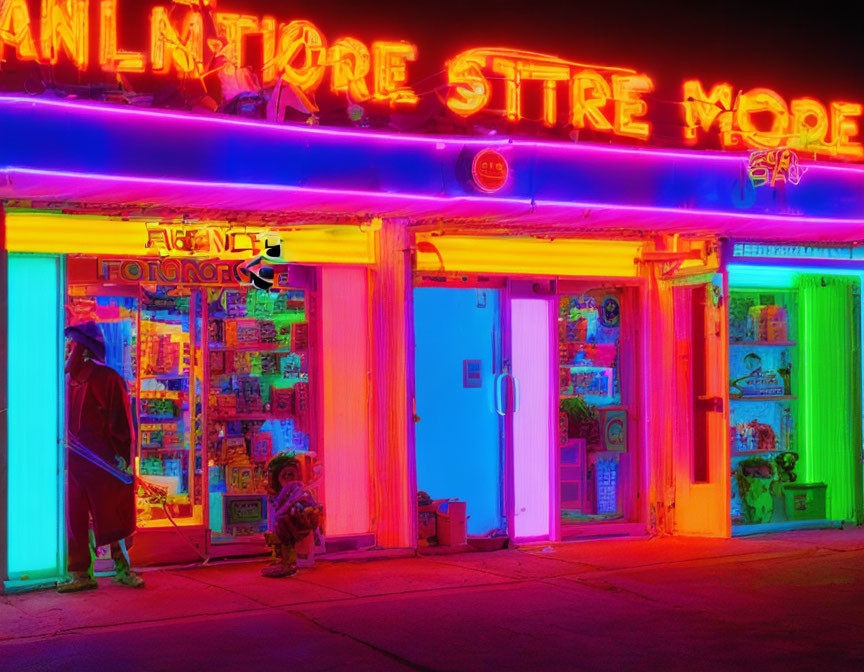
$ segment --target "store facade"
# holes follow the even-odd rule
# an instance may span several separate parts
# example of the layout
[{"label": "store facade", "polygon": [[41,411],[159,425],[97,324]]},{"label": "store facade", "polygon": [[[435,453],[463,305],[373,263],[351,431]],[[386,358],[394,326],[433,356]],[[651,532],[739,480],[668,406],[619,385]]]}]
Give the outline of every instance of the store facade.
[{"label": "store facade", "polygon": [[[746,156],[532,141],[429,136],[259,123],[228,118],[9,96],[0,98],[0,120],[7,131],[1,150],[6,307],[3,334],[6,398],[2,524],[7,546],[2,572],[9,588],[50,583],[63,573],[64,441],[62,328],[92,318],[104,326],[111,363],[126,379],[138,420],[137,476],[169,495],[156,503],[141,490],[134,560],[146,564],[260,552],[263,504],[259,472],[267,454],[287,447],[308,456],[308,471],[325,503],[324,550],[415,547],[418,543],[417,493],[467,502],[468,534],[526,541],[655,532],[729,537],[741,526],[787,524],[785,500],[808,521],[860,521],[860,269],[856,246],[864,219],[864,170],[812,163],[800,184],[756,189],[749,180]],[[791,255],[781,263],[739,253],[746,243],[822,246],[826,259]],[[464,167],[491,152],[501,184]],[[832,421],[841,431],[829,458],[820,446]],[[826,364],[819,356],[848,346],[850,356]],[[800,471],[792,482],[786,453],[799,452]],[[842,338],[825,324],[825,314],[842,317]],[[754,480],[768,467],[775,486]],[[831,388],[843,406],[820,397]],[[823,497],[825,517],[813,518]]]}]

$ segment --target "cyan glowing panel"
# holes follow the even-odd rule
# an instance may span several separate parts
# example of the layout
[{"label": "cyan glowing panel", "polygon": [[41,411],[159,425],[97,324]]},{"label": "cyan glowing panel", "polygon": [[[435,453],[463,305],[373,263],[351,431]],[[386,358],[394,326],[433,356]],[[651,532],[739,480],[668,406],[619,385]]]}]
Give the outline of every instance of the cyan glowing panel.
[{"label": "cyan glowing panel", "polygon": [[745,264],[729,264],[727,268],[730,287],[776,289],[793,288],[798,277],[803,274],[814,274],[848,276],[860,278],[864,277],[864,271],[841,268],[805,266],[780,266],[768,265],[764,266]]},{"label": "cyan glowing panel", "polygon": [[554,437],[550,426],[552,400],[550,391],[551,381],[550,351],[551,305],[549,300],[532,298],[511,300],[512,348],[513,372],[517,387],[517,405],[513,418],[513,433],[515,506],[513,514],[514,533],[517,538],[539,537],[550,534],[550,448]]},{"label": "cyan glowing panel", "polygon": [[65,529],[62,503],[64,467],[60,442],[63,416],[61,386],[62,362],[60,336],[62,326],[61,285],[63,267],[61,257],[10,254],[8,260],[8,561],[10,579],[39,578],[57,576],[65,569]]},{"label": "cyan glowing panel", "polygon": [[[417,409],[416,444],[417,489],[428,493],[434,499],[457,498],[467,502],[468,534],[484,534],[501,526],[501,499],[500,420],[494,404],[495,366],[498,360],[499,294],[494,290],[419,288],[414,290],[415,335],[416,342],[415,363]],[[475,386],[473,375],[465,376],[466,371],[475,372],[479,360],[480,387]]]}]

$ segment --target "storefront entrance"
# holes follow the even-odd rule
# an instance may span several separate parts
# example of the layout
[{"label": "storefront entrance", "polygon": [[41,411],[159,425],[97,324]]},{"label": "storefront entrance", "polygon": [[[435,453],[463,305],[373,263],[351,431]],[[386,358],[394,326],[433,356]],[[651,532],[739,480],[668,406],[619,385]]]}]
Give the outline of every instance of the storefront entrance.
[{"label": "storefront entrance", "polygon": [[267,529],[266,465],[271,456],[282,451],[297,452],[310,477],[315,447],[314,417],[310,383],[311,361],[308,290],[288,287],[265,291],[235,284],[209,285],[109,281],[100,275],[95,258],[70,258],[66,308],[66,325],[92,321],[99,325],[107,343],[106,364],[122,374],[128,388],[137,438],[135,456],[137,529],[132,559],[140,563],[167,562],[193,549],[205,558],[264,551],[263,534]]},{"label": "storefront entrance", "polygon": [[633,522],[638,519],[636,496],[638,488],[638,469],[636,433],[633,421],[636,377],[635,356],[636,293],[633,288],[611,287],[595,288],[583,284],[561,282],[559,286],[557,313],[558,375],[558,484],[561,540],[592,535],[591,527],[609,523]]},{"label": "storefront entrance", "polygon": [[733,535],[811,527],[835,526],[861,518],[861,447],[860,278],[830,269],[737,267],[730,268],[729,351],[731,486],[731,518]]},{"label": "storefront entrance", "polygon": [[421,287],[414,290],[415,367],[417,409],[416,440],[417,489],[428,494],[433,500],[458,499],[467,503],[467,530],[469,534],[483,535],[503,528],[505,515],[502,488],[505,417],[508,411],[502,337],[502,290],[491,288],[439,288]]},{"label": "storefront entrance", "polygon": [[[577,282],[501,281],[496,287],[420,286],[414,289],[416,398],[417,402],[416,445],[417,489],[433,500],[457,499],[467,503],[468,534],[485,535],[499,531],[519,540],[566,539],[615,533],[615,524],[638,522],[638,434],[632,420],[635,391],[635,287],[593,288]],[[424,535],[421,509],[421,544]]]}]

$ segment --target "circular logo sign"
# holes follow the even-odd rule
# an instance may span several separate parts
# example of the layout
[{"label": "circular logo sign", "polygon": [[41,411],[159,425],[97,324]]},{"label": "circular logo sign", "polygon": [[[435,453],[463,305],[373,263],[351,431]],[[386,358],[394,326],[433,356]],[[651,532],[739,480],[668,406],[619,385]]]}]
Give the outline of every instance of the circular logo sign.
[{"label": "circular logo sign", "polygon": [[507,180],[508,174],[508,165],[504,157],[499,153],[493,150],[485,149],[476,154],[472,163],[472,178],[477,188],[482,191],[488,193],[496,192],[503,187]]}]

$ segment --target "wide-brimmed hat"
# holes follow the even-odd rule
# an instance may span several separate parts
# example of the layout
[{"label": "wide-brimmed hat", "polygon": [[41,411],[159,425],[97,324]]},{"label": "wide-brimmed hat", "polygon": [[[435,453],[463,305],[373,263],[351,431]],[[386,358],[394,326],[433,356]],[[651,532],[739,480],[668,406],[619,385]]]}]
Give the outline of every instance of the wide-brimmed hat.
[{"label": "wide-brimmed hat", "polygon": [[74,340],[89,349],[97,360],[105,362],[106,348],[103,334],[100,327],[94,321],[89,321],[76,325],[66,327],[64,331],[65,336]]}]

